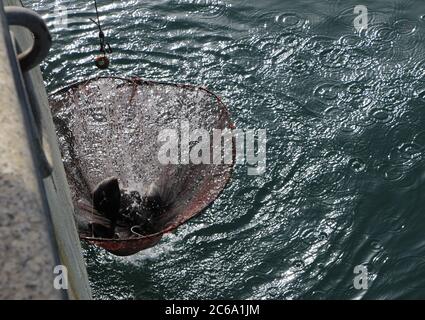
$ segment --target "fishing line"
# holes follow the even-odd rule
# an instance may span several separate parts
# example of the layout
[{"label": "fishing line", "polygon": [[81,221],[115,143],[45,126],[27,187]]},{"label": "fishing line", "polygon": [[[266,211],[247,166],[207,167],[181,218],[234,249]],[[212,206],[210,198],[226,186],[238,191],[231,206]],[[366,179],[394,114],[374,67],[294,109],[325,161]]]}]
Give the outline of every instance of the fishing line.
[{"label": "fishing line", "polygon": [[99,56],[95,58],[95,62],[96,66],[100,69],[104,69],[108,68],[109,64],[109,60],[107,56],[107,54],[109,54],[113,52],[111,47],[109,43],[105,41],[105,35],[102,29],[102,27],[100,21],[99,13],[98,9],[97,0],[94,0],[94,4],[96,13],[96,17],[97,21],[94,21],[96,20],[90,18],[89,20],[93,22],[98,27],[99,31],[98,37],[99,37],[100,46],[100,50],[99,50],[102,54],[102,56]]}]

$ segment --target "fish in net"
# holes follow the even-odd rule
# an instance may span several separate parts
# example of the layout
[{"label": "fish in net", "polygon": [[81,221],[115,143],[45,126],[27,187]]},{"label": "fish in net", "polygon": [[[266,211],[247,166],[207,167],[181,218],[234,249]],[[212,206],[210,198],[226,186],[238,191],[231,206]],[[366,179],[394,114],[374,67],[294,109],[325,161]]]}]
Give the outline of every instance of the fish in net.
[{"label": "fish in net", "polygon": [[[227,109],[218,96],[201,87],[114,77],[98,77],[61,89],[50,96],[49,101],[57,133],[65,170],[70,187],[78,230],[81,239],[103,248],[116,255],[130,255],[157,244],[164,234],[173,230],[201,212],[218,197],[230,178],[235,159],[234,142],[232,138],[232,156],[230,162],[213,163],[163,164],[157,158],[162,144],[157,141],[162,130],[173,129],[180,137],[182,123],[189,123],[191,129],[202,128],[209,132],[215,129],[230,130],[234,128]],[[179,138],[179,151],[184,149]],[[192,142],[189,149],[197,144]]]}]

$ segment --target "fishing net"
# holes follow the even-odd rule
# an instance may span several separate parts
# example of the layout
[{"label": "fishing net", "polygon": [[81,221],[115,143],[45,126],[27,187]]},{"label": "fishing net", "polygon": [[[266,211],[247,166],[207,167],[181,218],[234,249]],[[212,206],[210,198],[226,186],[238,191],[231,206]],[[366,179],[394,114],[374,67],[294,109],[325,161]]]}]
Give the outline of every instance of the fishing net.
[{"label": "fishing net", "polygon": [[[218,97],[206,89],[188,85],[179,85],[140,80],[107,77],[93,79],[67,87],[53,94],[50,98],[50,104],[57,133],[65,170],[69,184],[75,209],[75,216],[80,238],[118,255],[129,255],[154,245],[160,240],[164,233],[169,232],[199,213],[215,200],[224,188],[230,177],[233,165],[234,153],[231,164],[162,164],[158,158],[161,145],[158,141],[159,133],[165,129],[174,129],[177,134],[182,122],[187,121],[191,128],[202,128],[212,133],[214,129],[232,129],[233,125],[226,108]],[[117,176],[121,188],[138,191],[142,195],[152,183],[160,185],[163,193],[168,195],[170,204],[155,222],[155,227],[151,234],[140,234],[126,224],[117,226],[117,236],[113,238],[105,238],[94,236],[89,224],[98,221],[102,222],[102,217],[90,210],[91,193],[98,183],[108,177]]]}]

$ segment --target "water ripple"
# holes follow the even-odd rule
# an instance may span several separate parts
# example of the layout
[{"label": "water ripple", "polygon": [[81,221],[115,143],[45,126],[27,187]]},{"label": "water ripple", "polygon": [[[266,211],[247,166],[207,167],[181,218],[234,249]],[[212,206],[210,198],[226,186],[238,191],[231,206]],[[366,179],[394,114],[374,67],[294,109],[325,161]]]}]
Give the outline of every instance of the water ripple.
[{"label": "water ripple", "polygon": [[[369,29],[360,33],[353,28],[353,7],[343,1],[288,1],[161,0],[101,1],[99,8],[106,35],[113,48],[110,71],[98,71],[92,61],[98,53],[97,29],[88,19],[94,17],[93,4],[86,1],[59,1],[70,9],[69,28],[55,28],[52,14],[55,0],[38,0],[28,4],[43,15],[52,31],[54,42],[50,55],[42,67],[48,90],[52,91],[67,84],[97,75],[132,75],[175,82],[189,82],[205,85],[222,95],[237,125],[243,128],[267,128],[268,142],[267,173],[260,177],[247,177],[245,167],[236,167],[232,183],[219,200],[202,215],[167,237],[156,247],[129,258],[115,258],[97,248],[83,247],[95,298],[170,298],[214,298],[258,299],[422,297],[424,293],[424,264],[425,248],[422,227],[425,185],[424,168],[425,139],[423,106],[425,102],[425,62],[423,1],[375,1],[368,6],[370,10]],[[359,294],[352,286],[353,267],[363,263],[370,269],[370,288]],[[90,121],[107,121],[101,110],[93,110]]]}]

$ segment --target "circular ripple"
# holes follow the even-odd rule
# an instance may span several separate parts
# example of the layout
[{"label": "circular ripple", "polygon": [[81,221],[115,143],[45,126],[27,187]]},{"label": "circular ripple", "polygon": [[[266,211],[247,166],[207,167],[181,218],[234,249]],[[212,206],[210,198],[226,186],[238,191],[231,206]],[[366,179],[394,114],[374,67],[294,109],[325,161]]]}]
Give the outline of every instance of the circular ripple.
[{"label": "circular ripple", "polygon": [[314,91],[314,95],[319,98],[321,98],[328,101],[335,100],[338,96],[340,89],[338,85],[327,83],[326,83],[319,85]]},{"label": "circular ripple", "polygon": [[[371,246],[374,251],[382,251],[384,249],[382,244],[377,240],[373,240],[372,242],[371,240]],[[370,273],[370,270],[369,271]]]},{"label": "circular ripple", "polygon": [[401,114],[400,118],[401,122],[413,124],[419,121],[419,115],[420,114],[418,110],[414,111],[409,110]]},{"label": "circular ripple", "polygon": [[298,294],[296,290],[288,290],[284,292],[282,298],[284,300],[295,300],[297,298]]},{"label": "circular ripple", "polygon": [[343,134],[350,136],[354,136],[362,133],[362,128],[354,123],[347,122],[343,124],[340,129]]},{"label": "circular ripple", "polygon": [[274,298],[275,299],[279,297],[281,290],[280,288],[275,286],[272,286],[267,289],[266,295],[272,299]]},{"label": "circular ripple", "polygon": [[388,110],[381,108],[375,108],[370,111],[370,116],[378,122],[381,123],[386,123],[391,121],[392,119],[392,115]]},{"label": "circular ripple", "polygon": [[387,140],[389,140],[390,144],[393,145],[397,145],[401,143],[399,142],[404,142],[411,141],[414,136],[414,132],[411,125],[407,123],[399,123],[389,129],[385,136]]},{"label": "circular ripple", "polygon": [[389,159],[394,163],[398,165],[407,165],[416,159],[417,159],[422,155],[421,151],[421,147],[417,144],[409,143],[404,143],[399,146],[391,150],[391,151],[389,155]]},{"label": "circular ripple", "polygon": [[290,69],[294,74],[301,75],[308,77],[310,73],[310,67],[307,61],[306,61],[302,59],[295,59],[290,65]]},{"label": "circular ripple", "polygon": [[344,109],[339,107],[331,107],[325,110],[325,114],[331,121],[335,122],[339,122],[339,123],[344,121],[348,118],[348,114],[347,110]]},{"label": "circular ripple", "polygon": [[425,148],[425,130],[422,131],[416,134],[413,140],[413,142],[421,148]]},{"label": "circular ripple", "polygon": [[396,87],[395,88],[391,88],[386,90],[383,95],[383,101],[387,103],[394,103],[403,101],[403,96],[401,91],[400,88]]},{"label": "circular ripple", "polygon": [[381,25],[372,26],[368,31],[367,33],[369,34],[372,39],[377,40],[383,42],[389,42],[394,41],[397,37],[397,33],[393,27],[381,24]]},{"label": "circular ripple", "polygon": [[364,42],[360,36],[353,34],[343,35],[339,40],[339,42],[342,46],[350,48],[360,47]]},{"label": "circular ripple", "polygon": [[400,34],[406,35],[411,34],[415,32],[417,27],[415,23],[415,22],[405,19],[399,19],[401,20],[397,20],[394,24],[394,29]]},{"label": "circular ripple", "polygon": [[366,169],[366,165],[364,161],[362,159],[358,158],[352,158],[354,159],[350,159],[349,164],[350,168],[355,172],[358,173],[363,171]]},{"label": "circular ripple", "polygon": [[353,95],[358,95],[362,93],[365,89],[365,84],[359,81],[355,81],[347,85],[347,92]]},{"label": "circular ripple", "polygon": [[292,13],[284,13],[284,14],[276,16],[276,20],[275,21],[281,26],[286,29],[298,29],[302,27],[305,21],[303,18],[296,14]]},{"label": "circular ripple", "polygon": [[305,267],[305,263],[301,260],[295,260],[292,264],[293,268],[297,270],[301,270]]},{"label": "circular ripple", "polygon": [[384,173],[384,178],[389,181],[391,181],[393,182],[402,180],[404,177],[404,171],[402,167],[398,166],[391,166],[385,170]]}]

